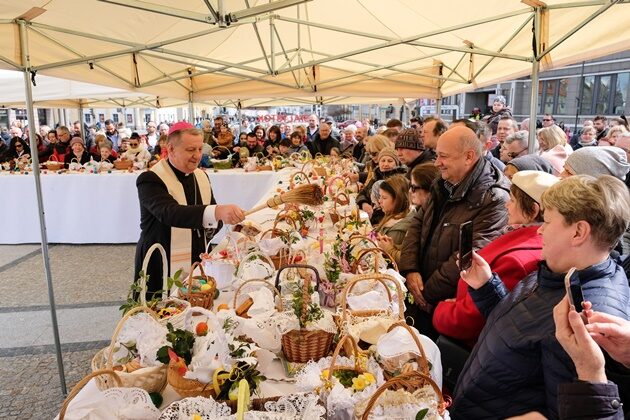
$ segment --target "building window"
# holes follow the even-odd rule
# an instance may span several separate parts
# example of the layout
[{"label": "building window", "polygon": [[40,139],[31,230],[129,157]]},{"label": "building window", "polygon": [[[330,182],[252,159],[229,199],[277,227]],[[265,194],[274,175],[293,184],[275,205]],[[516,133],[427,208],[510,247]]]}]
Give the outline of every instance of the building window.
[{"label": "building window", "polygon": [[555,93],[557,82],[556,80],[545,81],[544,98],[544,109],[542,113],[547,114],[554,114],[554,105]]},{"label": "building window", "polygon": [[617,75],[616,85],[613,100],[613,105],[612,112],[617,115],[622,115],[625,113],[625,109],[628,91],[630,79],[630,73],[621,73]]},{"label": "building window", "polygon": [[105,120],[105,115],[103,114],[99,114],[99,121],[103,123]]},{"label": "building window", "polygon": [[557,104],[556,108],[555,113],[561,115],[566,113],[567,91],[569,80],[567,79],[560,79],[559,82],[557,98]]},{"label": "building window", "polygon": [[126,120],[127,124],[133,124],[133,118],[132,114],[126,114]]},{"label": "building window", "polygon": [[602,114],[607,114],[610,110],[609,106],[610,94],[611,80],[611,76],[599,76],[599,83],[595,86],[597,86],[597,101],[595,105],[595,113],[599,115]]},{"label": "building window", "polygon": [[112,115],[112,120],[116,123],[120,122],[119,121],[119,115],[116,113]]},{"label": "building window", "polygon": [[595,76],[584,76],[583,87],[582,100],[581,102],[580,113],[585,114],[592,114],[592,104],[594,96],[595,80]]},{"label": "building window", "polygon": [[92,116],[91,114],[84,114],[84,120],[87,124],[91,124]]}]

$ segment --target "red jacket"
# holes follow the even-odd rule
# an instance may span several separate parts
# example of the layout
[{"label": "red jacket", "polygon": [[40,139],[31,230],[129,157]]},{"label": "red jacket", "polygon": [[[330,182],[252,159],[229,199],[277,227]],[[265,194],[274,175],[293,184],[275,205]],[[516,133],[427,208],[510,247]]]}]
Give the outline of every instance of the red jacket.
[{"label": "red jacket", "polygon": [[[532,225],[511,231],[499,237],[480,250],[479,254],[488,262],[493,272],[497,273],[509,290],[513,289],[517,283],[537,268],[538,263],[541,259],[542,237],[537,234],[538,226]],[[433,315],[433,325],[440,334],[460,340],[473,347],[478,338],[485,323],[485,320],[476,307],[468,291],[468,285],[460,278],[458,283],[455,301],[443,301],[438,304]]]}]

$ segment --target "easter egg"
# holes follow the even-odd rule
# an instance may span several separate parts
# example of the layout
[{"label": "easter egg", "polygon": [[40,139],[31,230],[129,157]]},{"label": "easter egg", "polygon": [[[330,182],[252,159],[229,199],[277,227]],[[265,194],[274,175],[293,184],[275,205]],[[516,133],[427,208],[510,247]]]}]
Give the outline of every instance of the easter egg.
[{"label": "easter egg", "polygon": [[203,292],[206,292],[212,289],[212,286],[208,284],[202,284],[200,289],[202,293]]}]

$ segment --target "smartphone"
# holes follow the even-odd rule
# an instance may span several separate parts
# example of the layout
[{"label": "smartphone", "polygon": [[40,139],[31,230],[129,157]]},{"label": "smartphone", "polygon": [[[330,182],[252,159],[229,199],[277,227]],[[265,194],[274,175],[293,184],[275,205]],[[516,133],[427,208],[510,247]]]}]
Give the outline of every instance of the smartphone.
[{"label": "smartphone", "polygon": [[473,225],[471,220],[460,225],[459,240],[460,238],[459,251],[459,262],[460,270],[468,270],[472,265]]},{"label": "smartphone", "polygon": [[567,273],[565,277],[565,287],[571,309],[575,309],[579,314],[583,309],[582,304],[583,300],[583,296],[582,289],[580,283],[577,269],[573,266]]}]

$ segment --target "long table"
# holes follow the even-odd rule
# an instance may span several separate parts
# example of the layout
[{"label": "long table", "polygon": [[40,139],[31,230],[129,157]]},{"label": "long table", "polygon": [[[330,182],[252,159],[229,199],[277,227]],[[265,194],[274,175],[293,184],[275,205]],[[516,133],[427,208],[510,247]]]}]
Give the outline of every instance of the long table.
[{"label": "long table", "polygon": [[[136,243],[140,234],[140,210],[135,182],[139,173],[116,172],[109,174],[89,174],[85,173],[67,174],[48,173],[41,175],[43,200],[49,242],[78,244],[95,243]],[[3,171],[0,175],[0,196],[2,200],[0,215],[0,244],[40,243],[41,239],[33,174],[9,174]],[[269,171],[247,173],[240,169],[207,171],[218,204],[233,203],[245,209],[250,208],[275,185],[279,173]]]}]

